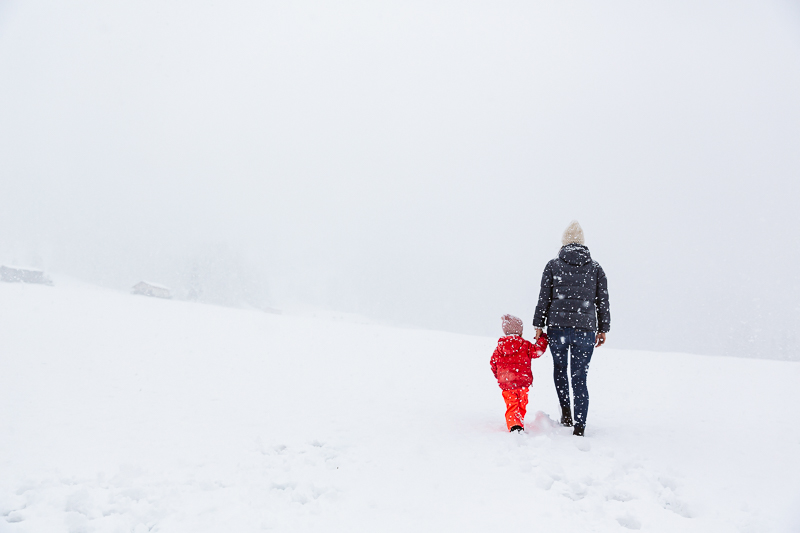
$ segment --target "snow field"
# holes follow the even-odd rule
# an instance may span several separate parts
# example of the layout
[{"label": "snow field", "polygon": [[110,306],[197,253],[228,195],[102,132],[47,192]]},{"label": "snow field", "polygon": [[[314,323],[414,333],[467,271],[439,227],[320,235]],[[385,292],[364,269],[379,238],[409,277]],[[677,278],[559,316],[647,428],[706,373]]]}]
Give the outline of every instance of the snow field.
[{"label": "snow field", "polygon": [[526,434],[510,435],[504,428],[502,397],[487,365],[496,339],[286,316],[132,296],[61,281],[54,288],[0,283],[0,358],[4,372],[0,402],[0,532],[395,531],[495,531],[514,526],[546,531],[800,532],[800,445],[798,363],[597,349],[589,375],[591,401],[587,437],[581,440],[554,423],[559,411],[552,380],[549,353],[535,362]]}]

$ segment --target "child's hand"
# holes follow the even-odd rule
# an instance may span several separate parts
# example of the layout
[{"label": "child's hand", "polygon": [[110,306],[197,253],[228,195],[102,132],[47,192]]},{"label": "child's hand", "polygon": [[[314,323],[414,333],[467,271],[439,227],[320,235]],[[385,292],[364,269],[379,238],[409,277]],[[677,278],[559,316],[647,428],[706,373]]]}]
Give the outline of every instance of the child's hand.
[{"label": "child's hand", "polygon": [[539,338],[542,334],[542,329],[540,328],[536,328],[535,333],[534,341],[535,339],[535,341],[539,339]]}]

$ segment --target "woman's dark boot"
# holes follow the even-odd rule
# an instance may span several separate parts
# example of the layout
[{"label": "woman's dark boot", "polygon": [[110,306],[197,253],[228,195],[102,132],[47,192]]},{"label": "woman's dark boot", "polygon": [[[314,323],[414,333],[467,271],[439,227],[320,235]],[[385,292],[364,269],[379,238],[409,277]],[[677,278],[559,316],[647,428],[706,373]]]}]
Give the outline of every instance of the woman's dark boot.
[{"label": "woman's dark boot", "polygon": [[572,417],[570,407],[569,406],[565,407],[562,407],[561,425],[568,427],[572,427],[573,425]]},{"label": "woman's dark boot", "polygon": [[580,425],[575,425],[574,428],[573,435],[578,436],[584,436],[584,431],[585,427]]}]

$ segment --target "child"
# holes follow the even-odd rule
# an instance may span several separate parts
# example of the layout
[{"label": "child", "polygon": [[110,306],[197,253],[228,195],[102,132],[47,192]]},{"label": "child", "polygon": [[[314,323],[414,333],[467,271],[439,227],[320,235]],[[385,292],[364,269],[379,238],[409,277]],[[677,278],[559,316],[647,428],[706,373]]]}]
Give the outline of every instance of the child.
[{"label": "child", "polygon": [[509,432],[521,432],[524,428],[524,420],[528,399],[528,389],[532,383],[533,379],[531,368],[531,359],[540,357],[545,351],[547,347],[547,337],[543,332],[535,344],[522,338],[523,323],[519,318],[508,314],[501,317],[504,336],[499,339],[498,344],[491,358],[491,367],[501,389],[507,408],[505,416]]}]

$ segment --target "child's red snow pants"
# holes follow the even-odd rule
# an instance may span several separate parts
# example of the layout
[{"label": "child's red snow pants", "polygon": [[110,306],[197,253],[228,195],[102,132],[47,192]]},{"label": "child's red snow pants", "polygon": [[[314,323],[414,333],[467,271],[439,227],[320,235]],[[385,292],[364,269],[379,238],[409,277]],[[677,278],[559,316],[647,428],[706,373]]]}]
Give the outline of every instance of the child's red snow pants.
[{"label": "child's red snow pants", "polygon": [[528,402],[528,388],[523,388],[514,390],[503,390],[502,395],[505,401],[507,407],[505,415],[507,426],[509,430],[516,425],[524,427],[524,419],[526,414],[526,410]]}]

